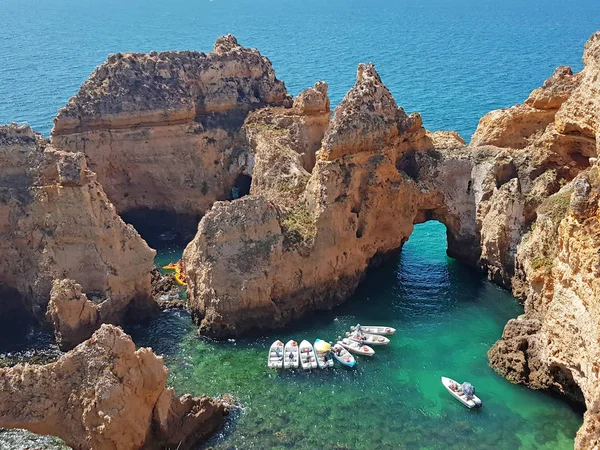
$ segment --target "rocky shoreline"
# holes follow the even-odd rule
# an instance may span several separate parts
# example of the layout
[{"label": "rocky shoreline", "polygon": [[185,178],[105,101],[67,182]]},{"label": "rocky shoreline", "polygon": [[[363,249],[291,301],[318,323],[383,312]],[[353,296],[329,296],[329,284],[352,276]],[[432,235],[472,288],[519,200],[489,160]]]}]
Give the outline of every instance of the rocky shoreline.
[{"label": "rocky shoreline", "polygon": [[[408,114],[399,107],[372,64],[359,64],[356,83],[331,115],[326,83],[319,82],[292,100],[267,59],[255,50],[242,47],[232,35],[217,39],[213,53],[179,52],[110,55],[56,117],[50,141],[21,125],[0,126],[0,230],[4,235],[0,265],[0,314],[5,318],[22,314],[52,325],[61,349],[75,348],[53,364],[0,369],[7,391],[16,395],[19,376],[34,390],[33,380],[50,380],[86,352],[98,359],[97,380],[110,380],[111,369],[103,352],[116,352],[108,342],[121,342],[128,359],[149,358],[157,373],[140,375],[158,379],[150,401],[141,409],[143,429],[131,427],[127,440],[98,413],[104,432],[83,423],[84,410],[69,423],[54,406],[64,394],[60,382],[48,385],[49,403],[21,413],[8,398],[0,417],[0,427],[21,426],[36,432],[59,435],[76,448],[91,439],[99,450],[119,441],[117,448],[154,448],[177,438],[191,445],[218,427],[225,409],[210,399],[177,399],[164,386],[162,362],[148,350],[135,351],[130,339],[111,324],[143,319],[164,307],[185,307],[175,299],[175,286],[152,269],[155,251],[119,216],[146,209],[201,218],[196,235],[184,252],[189,307],[202,332],[220,338],[281,326],[317,310],[330,309],[349,298],[372,265],[403,246],[416,224],[435,219],[447,225],[449,255],[481,270],[524,302],[526,314],[508,323],[501,340],[488,352],[491,365],[510,381],[556,391],[586,405],[585,422],[577,436],[576,448],[593,448],[600,445],[600,365],[600,251],[600,170],[596,159],[600,150],[600,31],[586,43],[580,74],[562,66],[522,104],[484,115],[469,145],[455,132],[428,132],[419,114]],[[189,418],[198,408],[213,411],[201,420]],[[184,416],[191,426],[173,427]]]}]

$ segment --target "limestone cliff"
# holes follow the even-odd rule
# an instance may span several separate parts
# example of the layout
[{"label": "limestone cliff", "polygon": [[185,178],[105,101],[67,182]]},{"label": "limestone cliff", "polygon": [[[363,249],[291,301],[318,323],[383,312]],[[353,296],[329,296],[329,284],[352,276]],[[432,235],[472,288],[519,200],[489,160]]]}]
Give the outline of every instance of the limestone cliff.
[{"label": "limestone cliff", "polygon": [[[534,388],[553,389],[585,404],[587,408],[584,424],[576,438],[576,449],[598,448],[600,444],[600,387],[598,359],[600,355],[600,314],[598,308],[600,296],[600,219],[598,205],[600,198],[600,173],[596,162],[600,124],[598,119],[600,92],[600,32],[593,35],[584,48],[584,70],[574,76],[568,68],[559,68],[543,87],[533,92],[527,102],[528,107],[546,108],[554,113],[552,120],[540,128],[535,137],[527,147],[534,169],[531,173],[543,173],[544,181],[531,189],[529,197],[536,199],[531,204],[535,220],[526,234],[518,239],[514,262],[513,292],[525,302],[525,314],[507,324],[502,337],[488,353],[493,368],[512,381],[522,383]],[[489,135],[488,131],[502,126],[487,122],[480,136]],[[508,136],[519,132],[513,128],[495,134]]]},{"label": "limestone cliff", "polygon": [[80,90],[57,115],[52,133],[52,144],[64,151],[84,152],[111,200],[120,213],[132,210],[158,210],[198,217],[217,200],[229,199],[239,174],[251,175],[253,158],[241,127],[248,111],[268,105],[292,106],[283,83],[277,79],[269,60],[257,51],[240,46],[232,35],[217,39],[212,53],[207,54],[189,51],[142,54],[136,53],[113,54],[96,69]]},{"label": "limestone cliff", "polygon": [[279,326],[310,311],[334,306],[350,296],[370,265],[388,252],[400,247],[410,234],[415,223],[436,218],[447,225],[449,254],[484,270],[492,280],[508,288],[525,301],[525,315],[507,324],[503,337],[489,353],[492,366],[514,382],[523,382],[532,387],[554,389],[588,405],[586,419],[577,439],[577,448],[595,448],[600,445],[599,368],[600,317],[596,311],[599,297],[598,166],[590,167],[598,155],[600,79],[600,31],[585,46],[583,71],[574,75],[569,67],[561,67],[521,105],[490,113],[483,118],[469,146],[452,133],[427,133],[422,127],[419,115],[408,115],[397,106],[372,66],[360,65],[356,83],[336,110],[324,133],[322,124],[314,128],[314,139],[322,136],[313,169],[300,157],[296,128],[303,112],[272,109],[261,110],[250,115],[245,125],[256,159],[251,197],[229,203],[216,203],[201,221],[196,237],[183,254],[191,285],[188,292],[193,312],[203,331],[219,336],[241,333],[254,328]]},{"label": "limestone cliff", "polygon": [[105,299],[103,319],[112,322],[118,321],[128,312],[135,314],[157,307],[150,295],[150,271],[155,253],[131,226],[124,224],[107,198],[94,173],[88,170],[84,154],[57,151],[43,138],[25,126],[10,125],[0,127],[0,284],[6,293],[0,299],[0,313],[5,319],[9,311],[33,314],[39,318],[44,316],[54,278],[70,278],[76,280],[86,292],[94,292]]},{"label": "limestone cliff", "polygon": [[[420,115],[407,115],[395,102],[372,65],[360,65],[356,83],[337,108],[331,122],[325,128],[328,102],[319,101],[321,113],[296,108],[260,110],[250,115],[245,126],[256,157],[251,197],[228,203],[217,202],[201,221],[196,237],[185,250],[184,260],[188,276],[188,295],[194,316],[204,332],[220,336],[242,333],[250,329],[280,326],[308,312],[332,307],[344,301],[354,290],[377,257],[399,248],[412,232],[413,224],[437,218],[448,226],[449,253],[471,264],[477,263],[476,195],[483,177],[472,183],[471,178],[487,168],[475,162],[464,149],[447,148],[465,142],[451,133],[429,134],[422,128]],[[306,164],[304,148],[319,148],[314,168]],[[490,158],[484,149],[479,152],[482,162]],[[301,93],[296,103],[307,94]]]},{"label": "limestone cliff", "polygon": [[222,403],[207,397],[193,398],[189,395],[177,398],[171,389],[166,387],[167,370],[161,358],[146,348],[136,349],[132,339],[119,328],[111,325],[103,325],[91,338],[60,358],[57,362],[40,366],[26,364],[0,370],[0,428],[24,428],[36,433],[58,436],[74,450],[119,450],[171,448],[188,449],[221,426],[226,410]]}]

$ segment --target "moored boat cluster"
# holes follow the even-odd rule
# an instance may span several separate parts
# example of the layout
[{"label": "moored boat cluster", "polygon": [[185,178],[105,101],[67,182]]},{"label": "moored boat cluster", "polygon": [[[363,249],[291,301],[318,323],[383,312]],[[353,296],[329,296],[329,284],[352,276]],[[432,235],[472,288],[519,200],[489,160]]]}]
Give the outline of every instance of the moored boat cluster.
[{"label": "moored boat cluster", "polygon": [[285,344],[278,339],[270,346],[268,360],[268,367],[274,369],[299,369],[308,370],[318,368],[323,369],[333,367],[334,360],[343,366],[351,368],[357,364],[353,354],[371,357],[376,353],[371,346],[367,345],[384,346],[389,344],[390,340],[385,336],[393,335],[396,330],[390,327],[376,326],[362,326],[358,325],[351,327],[351,331],[346,333],[346,338],[339,337],[336,343],[332,346],[329,342],[317,338],[313,344],[306,340],[302,341],[299,346],[295,340],[290,340]]}]

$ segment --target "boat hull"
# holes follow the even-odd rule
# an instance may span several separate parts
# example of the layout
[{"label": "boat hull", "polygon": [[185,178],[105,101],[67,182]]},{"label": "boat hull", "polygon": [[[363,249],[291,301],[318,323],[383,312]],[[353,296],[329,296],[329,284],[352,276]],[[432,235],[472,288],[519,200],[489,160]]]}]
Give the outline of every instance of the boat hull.
[{"label": "boat hull", "polygon": [[367,334],[368,333],[363,333],[367,340],[362,340],[356,337],[351,333],[347,333],[347,337],[352,340],[359,343],[365,342],[364,343],[370,346],[385,346],[389,344],[390,340],[384,336]]},{"label": "boat hull", "polygon": [[361,345],[354,341],[350,341],[358,345],[355,347],[350,344],[351,343],[346,343],[342,341],[338,341],[339,346],[340,345],[350,352],[356,355],[371,357],[375,354],[375,351],[370,347],[366,345]]},{"label": "boat hull", "polygon": [[[269,350],[268,363],[268,367],[272,369],[283,369],[284,350],[284,346],[283,342],[279,341],[275,341],[271,346]],[[279,355],[278,357],[276,351],[277,347],[279,350]]]},{"label": "boat hull", "polygon": [[307,370],[317,368],[317,360],[315,352],[313,346],[308,341],[304,340],[301,343],[299,348],[300,362],[302,369]]},{"label": "boat hull", "polygon": [[482,402],[478,397],[474,395],[471,399],[467,400],[465,396],[451,389],[450,386],[453,382],[454,383],[459,386],[459,383],[449,378],[445,377],[441,377],[442,383],[448,392],[457,400],[465,406],[470,409],[478,408],[482,406]]},{"label": "boat hull", "polygon": [[[285,347],[284,362],[284,369],[295,369],[299,368],[299,355],[298,346],[296,341],[291,340],[286,343]],[[290,353],[293,356],[290,359]]]},{"label": "boat hull", "polygon": [[[396,329],[391,327],[377,326],[362,326],[361,324],[361,330],[365,333],[378,335],[385,336],[389,336],[393,335],[396,331]],[[353,326],[354,327],[351,327],[353,331],[357,328]]]}]

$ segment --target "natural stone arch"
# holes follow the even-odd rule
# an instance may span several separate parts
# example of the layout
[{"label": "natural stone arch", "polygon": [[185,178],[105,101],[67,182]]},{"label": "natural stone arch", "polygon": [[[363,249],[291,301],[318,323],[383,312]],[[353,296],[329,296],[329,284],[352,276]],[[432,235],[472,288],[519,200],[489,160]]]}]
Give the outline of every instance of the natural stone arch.
[{"label": "natural stone arch", "polygon": [[[446,224],[449,231],[450,254],[473,265],[479,257],[476,218],[477,187],[483,180],[470,156],[459,148],[465,143],[453,133],[428,134],[418,114],[407,115],[395,102],[373,67],[362,66],[356,86],[349,92],[326,129],[321,124],[311,133],[297,133],[306,123],[307,112],[294,109],[268,109],[249,114],[246,127],[254,148],[256,162],[253,173],[252,195],[232,202],[217,202],[201,221],[197,235],[183,254],[188,277],[188,296],[194,317],[204,332],[219,336],[234,335],[258,328],[280,326],[311,311],[332,308],[350,296],[364,277],[368,268],[386,254],[397,251],[412,233],[415,224],[425,220],[428,214]],[[319,136],[315,130],[321,130],[322,148],[316,153],[316,165],[308,173],[299,152]],[[328,111],[310,111],[311,117],[329,115]]]}]

